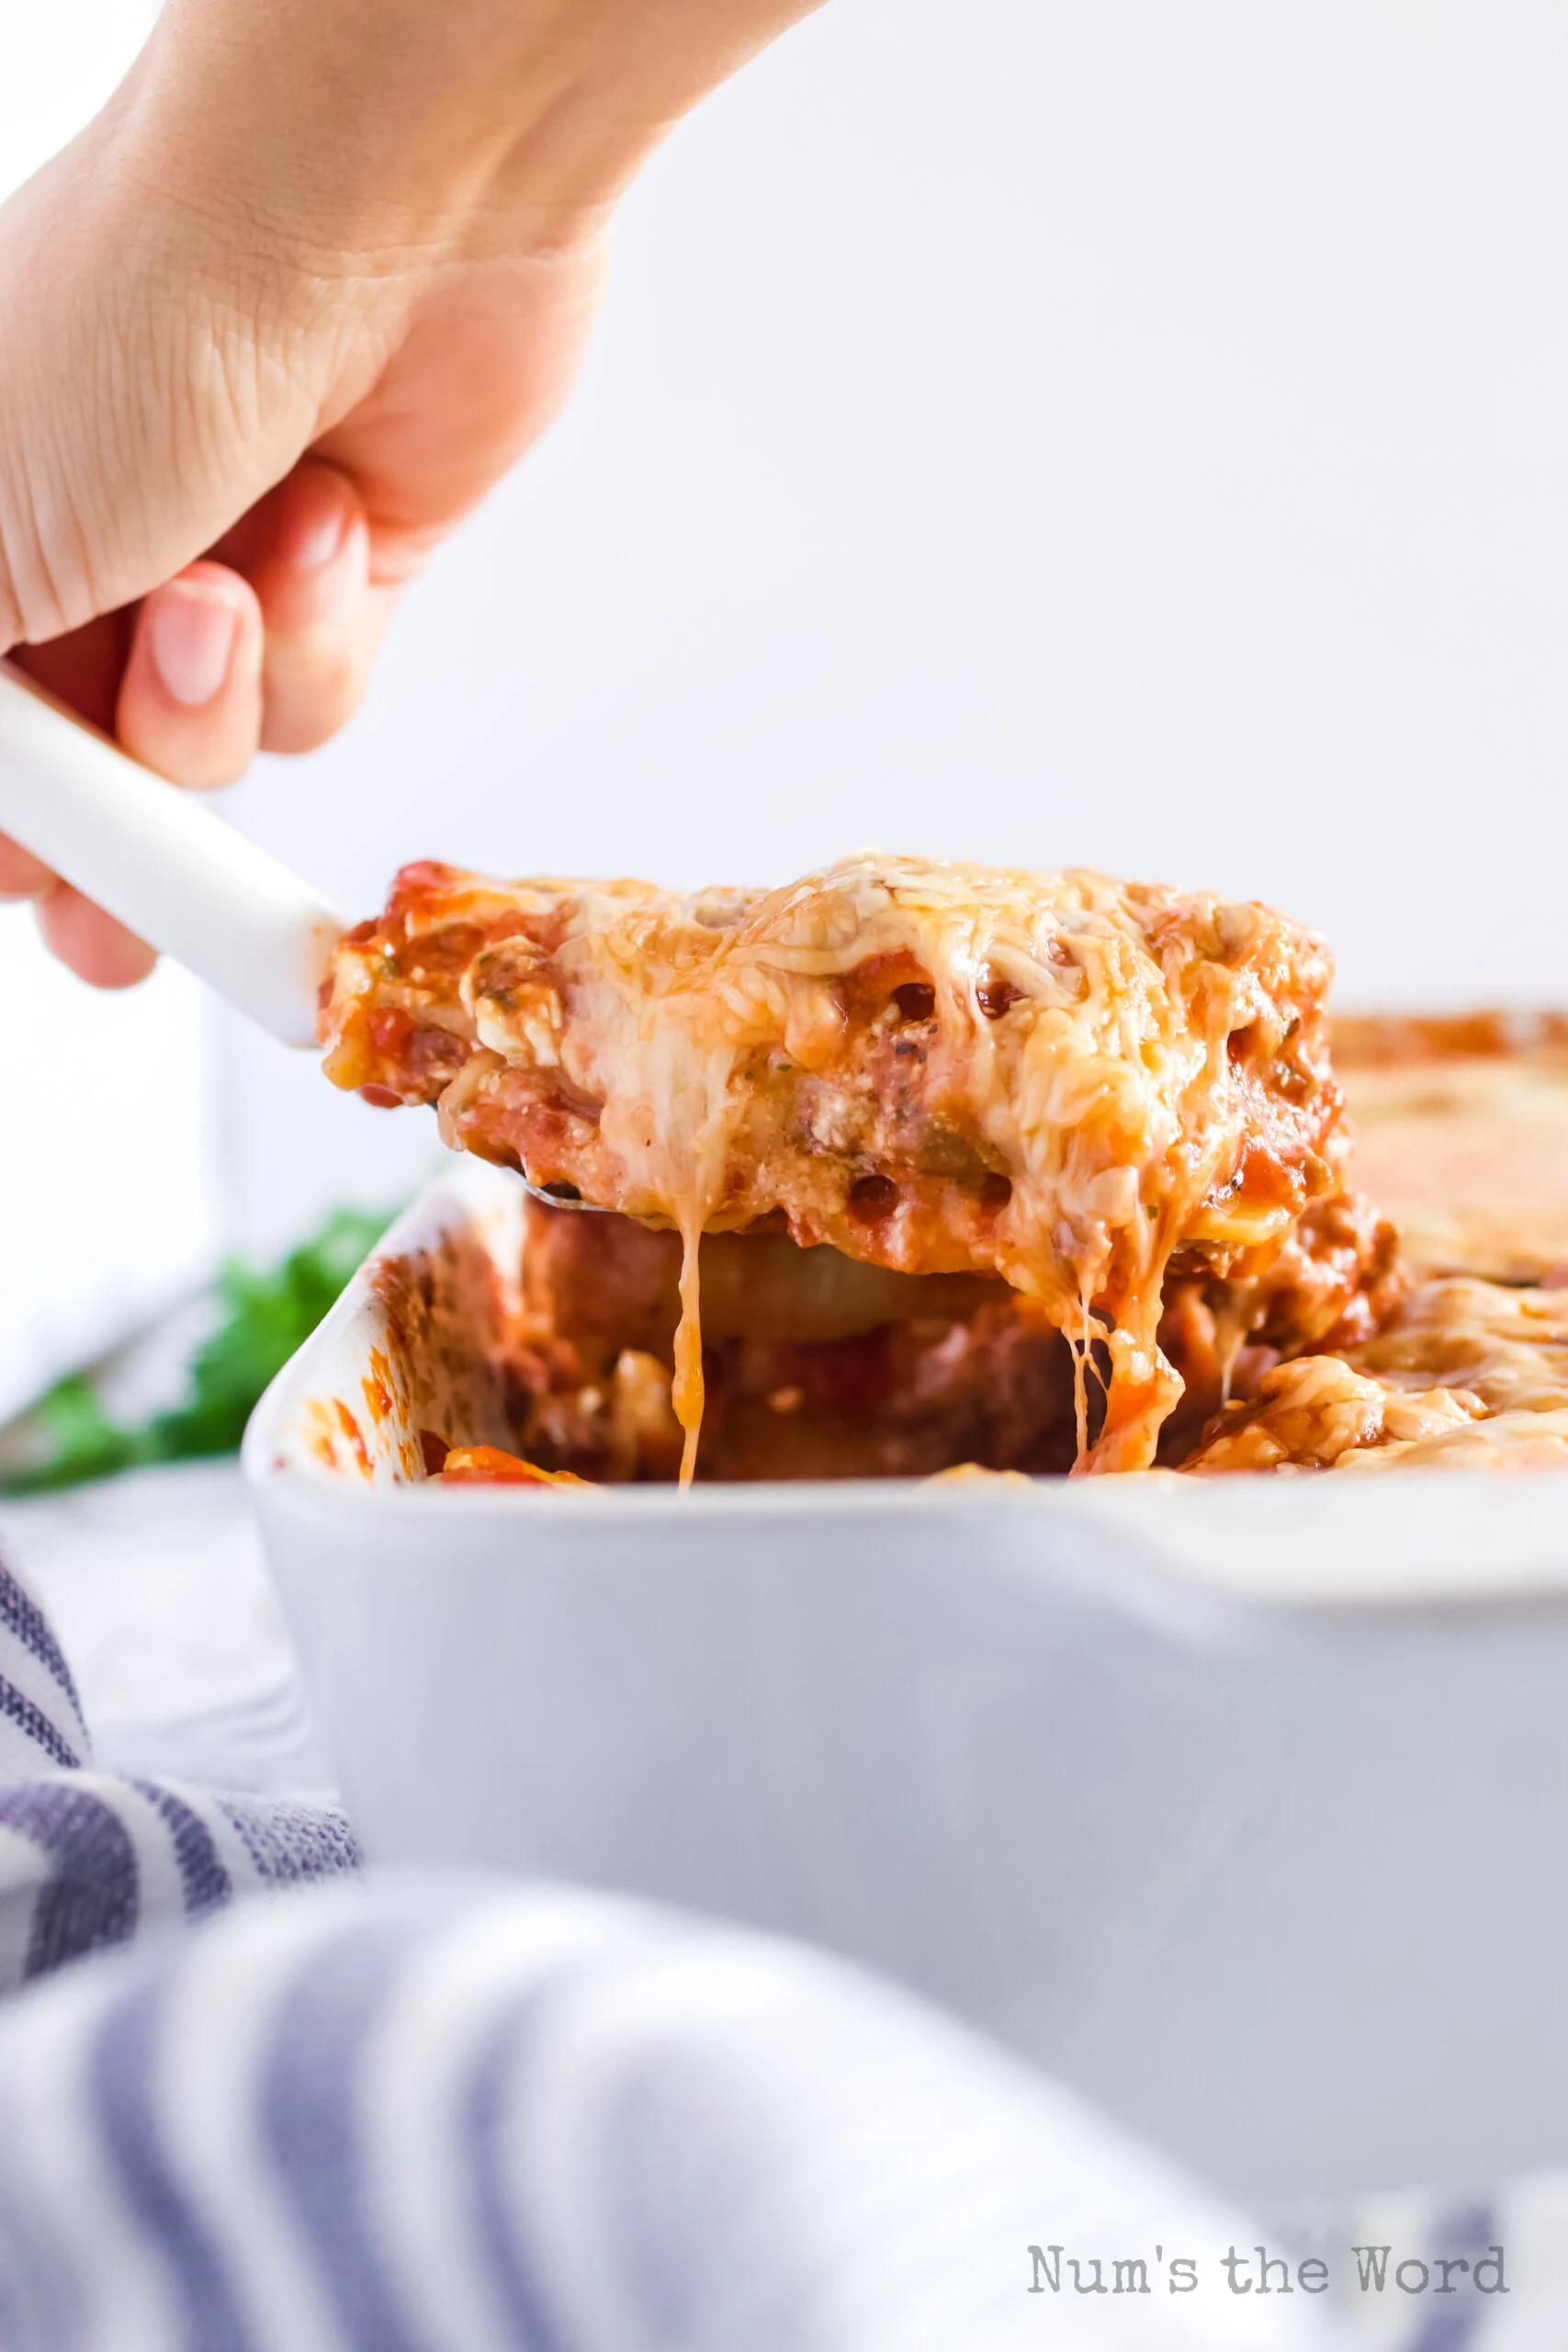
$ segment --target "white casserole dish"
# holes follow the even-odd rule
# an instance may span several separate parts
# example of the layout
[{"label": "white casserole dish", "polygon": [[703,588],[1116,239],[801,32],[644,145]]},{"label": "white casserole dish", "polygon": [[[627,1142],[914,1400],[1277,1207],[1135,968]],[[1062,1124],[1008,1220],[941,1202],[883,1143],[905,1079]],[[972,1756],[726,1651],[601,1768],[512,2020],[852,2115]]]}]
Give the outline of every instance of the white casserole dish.
[{"label": "white casserole dish", "polygon": [[[1568,2157],[1568,1475],[1464,1473],[925,1487],[898,1483],[553,1492],[411,1483],[418,1429],[505,1441],[483,1351],[451,1340],[462,1322],[482,1340],[485,1261],[515,1277],[522,1194],[511,1178],[468,1162],[411,1209],[256,1409],[245,1452],[265,1538],[324,1736],[371,1858],[479,1864],[631,1890],[800,1935],[903,1977],[1081,2089],[1225,2186],[1253,2199],[1497,2175]],[[393,1299],[412,1271],[441,1295],[455,1318],[423,1341]]]}]

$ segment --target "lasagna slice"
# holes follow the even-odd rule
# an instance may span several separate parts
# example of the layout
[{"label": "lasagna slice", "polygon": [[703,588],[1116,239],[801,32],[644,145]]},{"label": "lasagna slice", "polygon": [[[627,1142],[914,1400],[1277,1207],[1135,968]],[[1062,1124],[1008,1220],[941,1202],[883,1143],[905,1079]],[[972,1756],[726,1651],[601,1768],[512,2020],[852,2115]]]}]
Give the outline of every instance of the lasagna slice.
[{"label": "lasagna slice", "polygon": [[1012,1317],[1070,1350],[1075,1454],[1095,1469],[1144,1467],[1183,1385],[1158,1336],[1168,1291],[1221,1368],[1272,1321],[1276,1350],[1324,1342],[1357,1307],[1384,1242],[1343,1192],[1348,1136],[1327,1050],[1328,954],[1314,936],[1269,909],[1077,871],[1040,875],[863,854],[774,891],[679,895],[638,882],[500,881],[428,863],[403,869],[384,912],[342,942],[323,996],[327,1074],[378,1103],[435,1102],[446,1141],[681,1238],[672,1395],[690,1476],[703,1403],[699,1240],[705,1235],[774,1235],[896,1274],[987,1280]]}]

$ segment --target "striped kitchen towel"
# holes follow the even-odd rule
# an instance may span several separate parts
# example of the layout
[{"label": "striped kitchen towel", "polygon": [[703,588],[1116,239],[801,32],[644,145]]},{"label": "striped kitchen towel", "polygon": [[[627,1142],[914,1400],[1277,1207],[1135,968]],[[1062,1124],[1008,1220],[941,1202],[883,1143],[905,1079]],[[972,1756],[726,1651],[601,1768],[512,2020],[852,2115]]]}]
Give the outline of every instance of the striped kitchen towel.
[{"label": "striped kitchen towel", "polygon": [[333,1876],[355,1868],[359,1858],[349,1825],[337,1811],[93,1770],[91,1742],[70,1669],[46,1615],[17,1575],[0,1560],[0,1994],[9,1991],[71,1958],[132,1938],[141,1928],[173,1918],[196,1918],[249,1887]]},{"label": "striped kitchen towel", "polygon": [[[6,2352],[1305,2352],[1340,2341],[1308,2298],[1238,2298],[1211,2264],[1201,2292],[1170,2294],[1168,2256],[1247,2243],[1248,2225],[1067,2095],[903,1993],[803,1950],[604,1896],[441,1876],[375,1876],[361,1883],[256,1897],[197,1927],[77,1965],[0,2008],[0,2343]],[[1078,2293],[1053,2245],[1111,2279],[1116,2258],[1138,2257],[1147,2282]]]}]

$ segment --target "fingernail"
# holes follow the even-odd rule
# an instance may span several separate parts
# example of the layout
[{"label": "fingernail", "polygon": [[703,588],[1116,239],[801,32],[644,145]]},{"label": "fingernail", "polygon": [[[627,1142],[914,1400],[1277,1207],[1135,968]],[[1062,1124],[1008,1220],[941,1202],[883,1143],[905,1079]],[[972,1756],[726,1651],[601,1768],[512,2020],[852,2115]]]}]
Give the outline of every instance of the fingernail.
[{"label": "fingernail", "polygon": [[285,497],[277,523],[274,549],[280,559],[302,570],[322,569],[335,557],[343,542],[347,517],[342,502],[334,499],[322,510],[308,499],[291,501]]},{"label": "fingernail", "polygon": [[231,604],[197,588],[171,583],[156,595],[147,610],[148,651],[162,685],[173,700],[192,709],[207,706],[217,696],[225,683],[234,651],[238,616]]}]

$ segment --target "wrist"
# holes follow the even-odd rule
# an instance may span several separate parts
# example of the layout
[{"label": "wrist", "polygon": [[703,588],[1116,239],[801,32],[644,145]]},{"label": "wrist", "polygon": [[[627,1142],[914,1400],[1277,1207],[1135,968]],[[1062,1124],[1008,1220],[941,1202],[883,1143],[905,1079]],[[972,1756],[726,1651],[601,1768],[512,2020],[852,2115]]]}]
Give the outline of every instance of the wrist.
[{"label": "wrist", "polygon": [[557,252],[594,236],[644,158],[696,99],[803,9],[803,0],[178,0],[158,25],[141,74],[148,127],[163,152],[175,151],[182,182],[214,220],[231,221],[237,209],[263,237],[309,255],[353,254],[417,267],[479,246],[495,254]]}]

